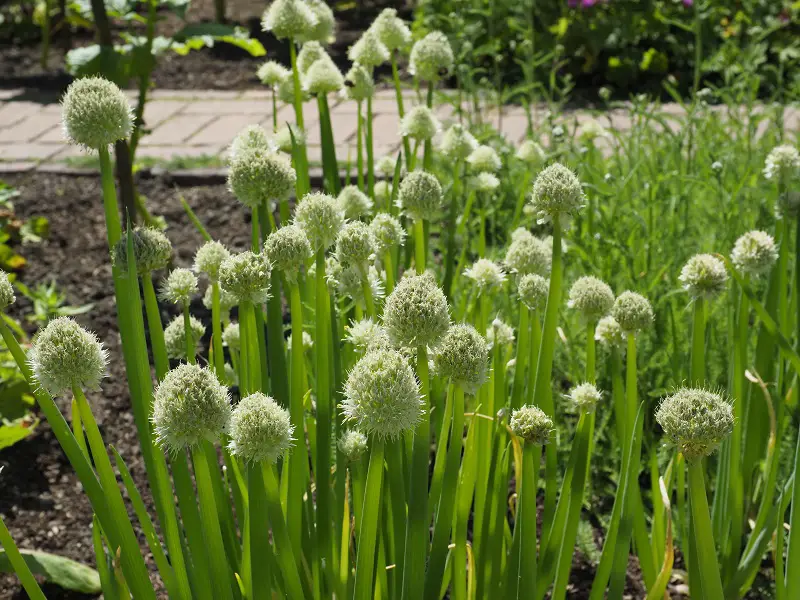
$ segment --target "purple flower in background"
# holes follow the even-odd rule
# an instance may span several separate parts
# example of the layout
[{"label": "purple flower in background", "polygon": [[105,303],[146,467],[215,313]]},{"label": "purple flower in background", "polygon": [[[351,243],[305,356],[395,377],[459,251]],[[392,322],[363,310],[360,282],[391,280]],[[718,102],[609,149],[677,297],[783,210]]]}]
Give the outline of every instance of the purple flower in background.
[{"label": "purple flower in background", "polygon": [[594,6],[597,2],[597,0],[582,0],[581,4],[583,8],[588,8]]},{"label": "purple flower in background", "polygon": [[688,7],[692,7],[693,5],[693,0],[682,0],[684,6]]},{"label": "purple flower in background", "polygon": [[568,7],[571,8],[575,8],[578,6],[579,0],[568,0]]}]

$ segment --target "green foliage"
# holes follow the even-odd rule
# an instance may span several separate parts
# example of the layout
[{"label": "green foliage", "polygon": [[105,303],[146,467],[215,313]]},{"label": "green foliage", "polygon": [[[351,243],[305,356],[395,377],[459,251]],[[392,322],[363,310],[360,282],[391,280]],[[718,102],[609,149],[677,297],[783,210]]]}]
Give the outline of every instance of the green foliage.
[{"label": "green foliage", "polygon": [[[33,574],[42,576],[45,580],[53,583],[65,589],[87,594],[97,594],[101,592],[100,578],[97,571],[88,566],[62,556],[34,550],[20,550],[21,555]],[[0,572],[14,572],[5,552],[0,549]]]},{"label": "green foliage", "polygon": [[87,304],[78,306],[68,305],[66,293],[58,288],[57,283],[53,279],[49,284],[39,283],[32,289],[21,282],[15,282],[15,287],[27,298],[32,302],[33,310],[31,314],[26,315],[26,321],[43,325],[55,318],[63,316],[76,316],[92,310],[94,304]]}]

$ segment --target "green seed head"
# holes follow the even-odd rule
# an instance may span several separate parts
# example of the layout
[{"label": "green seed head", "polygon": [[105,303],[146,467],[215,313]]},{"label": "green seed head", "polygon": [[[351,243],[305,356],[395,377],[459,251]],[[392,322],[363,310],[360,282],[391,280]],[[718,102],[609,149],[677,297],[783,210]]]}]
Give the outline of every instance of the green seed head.
[{"label": "green seed head", "polygon": [[479,145],[468,155],[467,160],[470,170],[474,172],[484,172],[493,173],[499,171],[502,166],[502,162],[495,149],[487,145]]},{"label": "green seed head", "polygon": [[370,229],[366,223],[359,221],[352,221],[345,224],[339,233],[336,242],[336,257],[343,266],[355,266],[361,268],[365,267],[371,257],[374,253],[374,243]]},{"label": "green seed head", "polygon": [[73,320],[67,317],[60,317],[50,321],[34,338],[32,347],[28,355],[28,361],[37,383],[53,396],[68,392],[74,388],[96,390],[105,375],[108,355],[102,344],[94,334],[84,329]]},{"label": "green seed head", "polygon": [[439,376],[450,379],[453,384],[460,386],[468,393],[475,394],[487,378],[488,366],[488,349],[487,342],[478,332],[475,328],[467,324],[455,324],[448,329],[437,349],[434,359],[434,368]]},{"label": "green seed head", "polygon": [[472,279],[482,293],[499,289],[505,281],[506,275],[501,266],[493,261],[486,259],[479,259],[465,270],[464,274],[467,278]]},{"label": "green seed head", "polygon": [[656,419],[669,439],[677,446],[689,462],[711,455],[723,439],[732,432],[734,424],[732,406],[718,393],[706,389],[680,388],[676,392],[662,400],[656,412]]},{"label": "green seed head", "polygon": [[271,202],[287,197],[294,189],[296,181],[296,173],[288,158],[267,148],[247,148],[239,151],[229,166],[228,182],[229,188],[240,201],[251,208],[258,208],[266,202]]},{"label": "green seed head", "polygon": [[388,61],[390,57],[389,49],[381,42],[374,30],[368,29],[362,35],[348,50],[348,58],[353,62],[358,64],[371,71],[376,67]]},{"label": "green seed head", "polygon": [[424,171],[418,170],[410,172],[401,182],[398,194],[397,204],[407,215],[416,220],[430,220],[436,217],[442,208],[444,199],[441,185],[434,175]]},{"label": "green seed head", "polygon": [[584,204],[585,198],[580,181],[572,171],[559,163],[554,163],[541,171],[534,182],[531,203],[535,214],[541,220],[548,220],[560,215],[569,215],[580,209]]},{"label": "green seed head", "polygon": [[126,139],[131,133],[133,125],[133,112],[125,95],[115,84],[101,77],[85,77],[74,81],[68,88],[62,100],[62,118],[65,137],[72,143],[90,150],[106,148],[118,140]]},{"label": "green seed head", "polygon": [[279,406],[272,398],[262,393],[258,392],[241,399],[232,412],[229,429],[230,441],[228,448],[232,454],[248,462],[259,463],[273,463],[293,445],[293,428],[288,411]]},{"label": "green seed head", "polygon": [[768,155],[765,162],[765,167],[763,172],[766,179],[780,179],[788,177],[800,171],[800,152],[794,146],[788,145],[779,145],[772,150]]},{"label": "green seed head", "polygon": [[216,442],[228,428],[231,416],[230,400],[227,388],[221,384],[209,369],[184,363],[169,371],[155,391],[152,418],[157,444],[168,451],[175,453],[189,447],[195,446],[204,441]]},{"label": "green seed head", "polygon": [[345,219],[357,219],[362,216],[369,214],[373,206],[372,200],[355,185],[347,185],[342,189],[337,198],[337,204],[339,209],[344,215]]},{"label": "green seed head", "polygon": [[222,340],[224,345],[233,350],[240,350],[240,327],[238,322],[231,322],[224,328],[222,335]]},{"label": "green seed head", "polygon": [[350,100],[362,101],[372,97],[375,91],[375,84],[371,72],[362,65],[355,63],[345,76],[345,81],[347,96]]},{"label": "green seed head", "polygon": [[270,59],[260,66],[257,72],[257,76],[263,84],[274,89],[291,77],[291,72],[281,64]]},{"label": "green seed head", "polygon": [[386,46],[389,51],[402,50],[408,47],[411,41],[411,31],[404,21],[397,16],[397,10],[392,8],[386,8],[377,17],[370,28],[372,29],[380,41]]},{"label": "green seed head", "polygon": [[540,164],[546,160],[546,154],[540,145],[532,140],[526,140],[518,148],[515,156],[520,160],[531,165]]},{"label": "green seed head", "polygon": [[198,281],[196,276],[191,270],[182,268],[172,270],[167,277],[163,280],[161,288],[161,296],[163,300],[176,304],[187,305],[190,303],[192,297],[198,293]]},{"label": "green seed head", "polygon": [[600,319],[597,324],[595,330],[595,339],[607,348],[611,348],[624,349],[625,345],[625,334],[619,324],[613,316],[609,315]]},{"label": "green seed head", "polygon": [[267,131],[261,125],[248,125],[235,137],[228,149],[228,159],[229,163],[233,163],[242,152],[257,149],[265,150],[270,148],[271,144]]},{"label": "green seed head", "polygon": [[[137,227],[132,231],[134,254],[138,275],[144,275],[166,267],[172,255],[172,246],[169,240],[163,232],[157,229],[148,227]],[[127,272],[128,265],[127,256],[127,236],[123,235],[114,248],[112,255],[112,263],[123,272]]]},{"label": "green seed head", "polygon": [[199,248],[195,254],[194,269],[195,273],[202,273],[206,274],[211,282],[216,282],[218,279],[220,266],[223,261],[230,256],[229,250],[221,243],[217,241],[209,241]]},{"label": "green seed head", "polygon": [[349,462],[357,462],[366,451],[368,443],[366,435],[356,430],[349,430],[344,433],[339,440],[338,445],[339,449]]},{"label": "green seed head", "polygon": [[316,19],[315,24],[306,32],[300,35],[300,39],[304,41],[317,41],[323,44],[329,44],[334,41],[336,22],[334,14],[328,4],[321,0],[305,0]]},{"label": "green seed head", "polygon": [[547,298],[549,290],[549,280],[535,273],[524,274],[519,280],[518,287],[518,295],[527,308],[531,310],[537,310],[544,308]]},{"label": "green seed head", "polygon": [[425,273],[421,275],[404,276],[386,300],[384,311],[384,324],[391,340],[398,346],[418,347],[423,346],[435,347],[447,331],[450,323],[448,304],[443,292],[437,285],[432,275]]},{"label": "green seed head", "polygon": [[425,81],[435,81],[448,76],[454,66],[454,56],[452,48],[445,34],[440,31],[433,31],[415,43],[411,50],[409,68],[411,74]]},{"label": "green seed head", "polygon": [[344,389],[344,399],[341,408],[346,420],[354,423],[359,430],[370,436],[381,438],[395,439],[404,432],[413,429],[423,413],[419,386],[414,374],[406,359],[399,352],[388,349],[376,349],[370,351],[357,362],[349,374]]},{"label": "green seed head", "polygon": [[698,254],[689,259],[682,269],[679,277],[679,281],[692,298],[713,299],[725,291],[728,276],[725,264],[716,256],[709,254]]},{"label": "green seed head", "polygon": [[544,445],[548,443],[554,430],[553,422],[540,408],[533,406],[527,405],[518,409],[513,412],[509,423],[511,429],[515,436],[523,440],[527,443],[538,445]]},{"label": "green seed head", "polygon": [[312,253],[311,246],[303,229],[296,224],[289,224],[269,234],[264,245],[264,252],[274,268],[282,272],[290,282],[295,282],[299,273],[306,264]]},{"label": "green seed head", "polygon": [[[167,354],[170,359],[185,360],[187,356],[187,348],[185,332],[184,316],[177,316],[170,322],[164,330],[164,336]],[[195,347],[194,352],[195,356],[201,347],[201,339],[205,333],[205,326],[196,318],[190,316],[190,325],[192,333],[192,337]]]},{"label": "green seed head", "polygon": [[617,322],[625,334],[638,332],[652,325],[654,318],[654,314],[650,302],[643,296],[637,293],[630,291],[625,291],[617,297],[612,308],[611,314]]},{"label": "green seed head", "polygon": [[403,118],[400,125],[400,136],[407,137],[419,141],[424,141],[429,140],[438,134],[441,128],[441,124],[435,116],[430,108],[424,105],[417,105],[407,112]]},{"label": "green seed head", "polygon": [[250,302],[256,304],[265,302],[269,294],[272,265],[264,253],[257,254],[250,251],[246,251],[231,256],[223,261],[219,274],[219,284],[241,302]]},{"label": "green seed head", "polygon": [[[232,308],[238,305],[238,300],[228,291],[221,287],[219,287],[220,301],[220,311],[222,315],[228,314]],[[213,310],[213,288],[210,284],[206,289],[202,301],[204,307],[208,310]]]},{"label": "green seed head", "polygon": [[375,215],[370,225],[370,229],[372,233],[375,246],[375,250],[377,254],[382,255],[390,249],[404,244],[406,233],[398,219],[387,213],[382,212]]},{"label": "green seed head", "polygon": [[8,275],[5,271],[0,270],[0,310],[4,310],[15,302],[15,296],[12,284],[9,280]]},{"label": "green seed head", "polygon": [[507,250],[504,261],[505,266],[512,272],[518,275],[525,275],[531,273],[535,273],[539,275],[547,275],[551,270],[552,250],[542,240],[536,237],[527,230],[522,229],[512,235],[512,240]]},{"label": "green seed head", "polygon": [[601,393],[592,383],[584,382],[572,388],[568,397],[571,403],[580,411],[593,412],[601,398]]},{"label": "green seed head", "polygon": [[316,96],[325,95],[340,91],[344,86],[344,77],[333,61],[326,53],[323,57],[313,63],[306,73],[303,79],[303,87],[309,93]]},{"label": "green seed head", "polygon": [[576,310],[588,321],[593,322],[609,312],[614,304],[614,294],[609,285],[594,276],[584,276],[576,280],[569,292],[568,307]]},{"label": "green seed head", "polygon": [[336,199],[329,195],[317,191],[306,195],[295,208],[294,222],[304,230],[314,251],[325,250],[334,243],[339,232],[344,224],[344,218],[337,204]]},{"label": "green seed head", "polygon": [[753,277],[758,277],[769,272],[777,260],[778,253],[774,238],[765,232],[754,229],[738,238],[731,253],[731,259],[735,267],[744,274]]},{"label": "green seed head", "polygon": [[317,23],[317,18],[309,4],[303,0],[274,0],[264,13],[262,19],[262,30],[272,32],[278,40],[287,38],[299,41],[312,33]]},{"label": "green seed head", "polygon": [[476,139],[469,131],[458,123],[453,125],[444,132],[439,148],[440,152],[450,161],[458,161],[465,160],[478,146]]}]

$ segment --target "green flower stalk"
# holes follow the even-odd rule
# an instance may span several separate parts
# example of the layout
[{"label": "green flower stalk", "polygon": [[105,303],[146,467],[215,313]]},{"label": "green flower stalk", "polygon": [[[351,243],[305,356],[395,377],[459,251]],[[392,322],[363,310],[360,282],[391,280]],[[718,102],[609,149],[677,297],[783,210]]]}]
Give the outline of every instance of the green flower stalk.
[{"label": "green flower stalk", "polygon": [[584,276],[575,281],[570,291],[567,306],[577,311],[585,321],[587,325],[586,376],[588,382],[594,382],[596,377],[595,370],[595,329],[599,318],[608,313],[614,304],[614,294],[610,287],[600,279],[590,276]]},{"label": "green flower stalk", "polygon": [[375,215],[370,224],[376,254],[383,262],[386,279],[386,291],[390,294],[394,289],[396,272],[393,257],[395,250],[404,245],[406,233],[399,220],[395,217],[387,213],[382,212]]},{"label": "green flower stalk", "polygon": [[280,87],[291,81],[291,72],[278,62],[272,60],[268,60],[260,66],[257,72],[257,76],[261,82],[271,90],[273,126],[271,131],[276,132],[278,128],[278,110],[277,101],[278,91]]},{"label": "green flower stalk", "polygon": [[415,261],[417,275],[423,273],[426,267],[426,254],[427,256],[424,222],[435,218],[443,207],[443,194],[441,185],[435,176],[425,171],[412,171],[401,182],[397,198],[397,204],[407,216],[414,220]]},{"label": "green flower stalk", "polygon": [[[355,62],[345,77],[346,97],[357,102],[357,131],[356,135],[357,149],[357,181],[359,190],[365,190],[364,177],[364,125],[363,104],[365,100],[370,105],[375,92],[375,85],[371,70]],[[374,182],[374,175],[370,173],[370,180]],[[371,123],[366,126],[371,129]]]},{"label": "green flower stalk", "polygon": [[336,257],[342,266],[354,268],[359,275],[362,291],[368,314],[373,319],[377,318],[376,310],[369,278],[369,262],[374,256],[374,239],[370,228],[366,223],[359,221],[352,221],[345,224],[338,235],[336,242]]},{"label": "green flower stalk", "polygon": [[206,243],[198,249],[195,255],[194,268],[195,272],[205,274],[210,281],[212,320],[212,342],[214,371],[220,379],[224,378],[224,356],[222,346],[222,311],[219,282],[218,284],[220,264],[231,255],[229,251],[221,242],[211,241]]},{"label": "green flower stalk", "polygon": [[509,403],[510,408],[515,410],[521,407],[524,394],[526,373],[528,368],[533,368],[535,364],[527,362],[531,354],[536,351],[535,347],[538,340],[533,340],[531,334],[532,321],[537,320],[536,327],[538,327],[537,312],[546,302],[549,284],[545,278],[540,275],[531,273],[520,276],[517,287],[517,294],[521,302],[519,312],[518,337],[514,366],[512,392]]},{"label": "green flower stalk", "polygon": [[[184,318],[181,316],[173,319],[164,330],[164,340],[168,358],[178,360],[187,359],[187,354],[188,342],[186,338],[186,334]],[[201,347],[201,339],[205,332],[205,326],[196,318],[190,317],[191,337],[194,343],[193,351],[196,355]],[[194,357],[188,362],[194,362]]]},{"label": "green flower stalk", "polygon": [[192,364],[195,359],[195,342],[190,320],[189,306],[192,297],[198,293],[198,281],[194,273],[188,269],[179,268],[172,271],[162,282],[161,295],[163,300],[179,305],[183,310],[186,347],[186,357]]}]

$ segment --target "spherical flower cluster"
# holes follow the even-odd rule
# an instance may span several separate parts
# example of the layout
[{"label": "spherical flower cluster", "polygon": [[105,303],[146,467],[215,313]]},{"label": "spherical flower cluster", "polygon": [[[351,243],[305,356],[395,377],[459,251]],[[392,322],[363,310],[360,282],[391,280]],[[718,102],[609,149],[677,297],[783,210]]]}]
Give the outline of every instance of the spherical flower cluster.
[{"label": "spherical flower cluster", "polygon": [[581,125],[580,139],[585,143],[591,144],[597,139],[604,138],[609,135],[607,130],[599,123],[595,120],[591,120]]},{"label": "spherical flower cluster", "polygon": [[656,412],[656,419],[669,439],[674,443],[689,462],[711,455],[723,439],[732,432],[734,423],[732,407],[720,394],[709,390],[690,388],[680,388],[673,394],[663,399]]},{"label": "spherical flower cluster", "polygon": [[422,415],[422,402],[418,383],[411,368],[406,360],[399,352],[388,349],[373,349],[357,362],[349,374],[344,389],[344,399],[341,408],[346,420],[354,423],[358,429],[370,436],[381,438],[395,439],[404,432],[413,429]]},{"label": "spherical flower cluster", "polygon": [[800,151],[792,145],[779,145],[772,150],[767,156],[763,173],[766,179],[777,179],[792,175],[800,171]]},{"label": "spherical flower cluster", "polygon": [[295,40],[301,40],[312,32],[317,23],[317,18],[306,0],[274,0],[264,13],[262,19],[262,29],[273,33],[276,38],[281,39],[289,38]]},{"label": "spherical flower cluster", "polygon": [[[228,314],[233,307],[237,306],[238,302],[237,298],[232,295],[229,291],[219,286],[220,306],[220,311],[222,315]],[[209,285],[204,294],[202,302],[204,307],[208,310],[213,310],[213,287]]]},{"label": "spherical flower cluster", "polygon": [[584,382],[572,388],[569,393],[568,397],[573,406],[580,411],[593,412],[601,398],[601,393],[592,383]]},{"label": "spherical flower cluster", "polygon": [[[364,270],[355,266],[343,267],[340,264],[335,276],[337,289],[336,290],[341,296],[349,298],[363,306],[365,300],[363,283],[364,279]],[[376,269],[371,265],[366,272],[366,281],[369,286],[374,300],[378,301],[384,297],[385,293],[382,281]]]},{"label": "spherical flower cluster", "polygon": [[309,94],[316,95],[324,95],[340,91],[344,86],[344,77],[333,61],[326,53],[323,57],[313,63],[306,72],[303,81],[303,87]]},{"label": "spherical flower cluster", "polygon": [[334,39],[336,24],[334,13],[327,3],[322,0],[305,0],[312,12],[316,20],[315,24],[305,32],[301,34],[300,39],[304,41],[316,41],[327,44],[332,42]]},{"label": "spherical flower cluster", "polygon": [[[294,77],[290,77],[278,86],[277,92],[277,96],[280,101],[287,104],[292,105],[295,99]],[[302,87],[302,77],[303,73],[299,67],[299,54],[298,57],[298,71],[301,77],[299,93],[302,101],[306,102],[312,99],[311,95]],[[293,124],[293,129],[296,134],[298,129],[295,123]]]},{"label": "spherical flower cluster", "polygon": [[374,245],[372,235],[369,226],[365,223],[361,221],[352,221],[345,224],[337,236],[336,245],[336,257],[343,266],[355,266],[361,268],[365,266],[374,252]]},{"label": "spherical flower cluster", "polygon": [[241,399],[232,412],[229,427],[230,440],[228,448],[232,454],[248,462],[261,463],[273,463],[293,445],[293,428],[288,411],[279,406],[272,398],[258,391]]},{"label": "spherical flower cluster", "polygon": [[[293,144],[299,147],[305,146],[306,142],[305,133],[295,125],[280,127],[273,137],[273,142],[279,151],[291,154],[293,150]],[[290,99],[289,103],[293,102]]]},{"label": "spherical flower cluster", "polygon": [[96,390],[105,374],[108,357],[108,353],[94,334],[84,329],[69,317],[60,317],[50,321],[34,338],[32,347],[28,355],[28,362],[38,384],[53,396],[68,392],[74,388]]},{"label": "spherical flower cluster", "polygon": [[525,229],[521,229],[519,233],[512,234],[512,240],[507,250],[504,260],[504,264],[510,271],[519,275],[534,273],[541,275],[547,275],[551,270],[552,250],[544,242]]},{"label": "spherical flower cluster", "polygon": [[449,311],[447,299],[430,274],[408,275],[399,281],[392,294],[387,298],[384,309],[384,325],[390,338],[396,345],[412,347],[427,346],[436,346],[446,332],[450,324]]},{"label": "spherical flower cluster", "polygon": [[372,97],[375,91],[375,84],[372,75],[369,70],[359,64],[354,64],[345,76],[346,95],[350,100],[362,101]]},{"label": "spherical flower cluster", "polygon": [[242,152],[254,149],[268,149],[271,145],[267,131],[261,125],[249,125],[239,132],[231,143],[228,149],[228,159],[229,163],[233,163]]},{"label": "spherical flower cluster", "polygon": [[0,270],[0,310],[4,310],[15,302],[16,300],[13,287],[9,280],[8,275],[5,271]]},{"label": "spherical flower cluster", "polygon": [[490,349],[494,347],[496,343],[501,346],[508,346],[514,342],[515,336],[513,328],[509,325],[498,318],[495,318],[487,329],[486,336],[487,344]]},{"label": "spherical flower cluster", "polygon": [[309,41],[302,46],[297,56],[296,62],[298,70],[301,76],[305,76],[313,64],[319,60],[329,56],[320,43],[316,41]]},{"label": "spherical flower cluster", "polygon": [[382,204],[387,204],[390,202],[392,194],[392,186],[390,182],[386,181],[378,181],[374,183],[373,194],[374,199]]},{"label": "spherical flower cluster", "polygon": [[519,160],[529,164],[537,164],[543,162],[546,158],[546,153],[540,145],[532,140],[525,140],[518,148],[515,155]]},{"label": "spherical flower cluster", "polygon": [[233,295],[240,302],[250,302],[254,304],[259,304],[265,302],[269,295],[271,270],[272,266],[269,260],[264,253],[257,254],[250,251],[246,251],[232,256],[223,261],[219,273],[219,282],[222,287]]},{"label": "spherical flower cluster", "polygon": [[278,62],[271,60],[269,60],[260,66],[257,72],[257,76],[261,82],[265,85],[275,89],[281,84],[291,77],[291,72]]},{"label": "spherical flower cluster", "polygon": [[282,272],[290,282],[296,281],[297,276],[312,254],[311,246],[303,229],[295,224],[289,224],[275,231],[268,236],[264,245],[264,252],[274,268]]},{"label": "spherical flower cluster", "polygon": [[540,409],[534,406],[526,405],[514,411],[509,421],[509,425],[514,435],[528,443],[539,445],[543,445],[547,444],[554,430],[553,421]]},{"label": "spherical flower cluster", "polygon": [[456,123],[446,130],[442,137],[439,147],[440,152],[450,161],[456,161],[465,160],[478,146],[477,140],[463,125]]},{"label": "spherical flower cluster", "polygon": [[388,337],[384,328],[370,318],[364,318],[357,321],[353,321],[347,328],[347,341],[356,347],[363,350],[371,347],[376,344],[380,344],[384,347],[389,347]]},{"label": "spherical flower cluster", "polygon": [[608,349],[612,348],[623,349],[625,345],[625,334],[619,324],[613,316],[607,315],[599,320],[595,329],[595,339]]},{"label": "spherical flower cluster", "polygon": [[378,37],[375,31],[368,29],[362,35],[348,50],[348,57],[351,61],[371,70],[389,60],[390,56],[389,50]]},{"label": "spherical flower cluster", "polygon": [[467,324],[455,324],[448,329],[441,341],[434,356],[434,368],[439,376],[450,379],[452,383],[461,387],[468,393],[475,394],[480,387],[487,379],[488,365],[487,342],[478,332],[475,328]]},{"label": "spherical flower cluster", "polygon": [[375,246],[376,254],[382,255],[395,246],[402,246],[404,242],[406,234],[405,230],[398,219],[390,214],[381,212],[375,215],[370,224],[370,229],[372,233]]},{"label": "spherical flower cluster", "polygon": [[369,213],[373,207],[373,203],[371,199],[355,185],[348,185],[342,188],[337,198],[337,204],[339,209],[343,214],[346,219],[356,219]]},{"label": "spherical flower cluster", "polygon": [[397,16],[397,10],[392,8],[385,8],[378,16],[372,24],[371,28],[375,33],[380,41],[384,44],[389,51],[401,50],[407,47],[411,40],[411,31],[404,21]]},{"label": "spherical flower cluster", "polygon": [[736,268],[744,274],[753,277],[757,277],[770,271],[778,257],[778,251],[773,237],[762,231],[754,230],[744,234],[736,240],[731,255],[732,262]]},{"label": "spherical flower cluster", "polygon": [[708,254],[698,254],[689,259],[682,269],[678,279],[686,291],[694,298],[714,299],[725,290],[728,278],[727,270],[724,263],[714,255]]},{"label": "spherical flower cluster", "polygon": [[576,175],[569,169],[558,163],[554,163],[541,171],[534,182],[531,203],[535,213],[541,220],[548,220],[561,215],[568,215],[576,211],[583,206],[585,199],[581,184]]},{"label": "spherical flower cluster", "polygon": [[105,148],[119,140],[126,139],[131,133],[133,126],[133,112],[125,94],[113,83],[101,77],[86,77],[75,80],[68,88],[62,100],[62,117],[64,133],[67,139],[72,143],[91,150]]},{"label": "spherical flower cluster", "polygon": [[[177,316],[170,322],[164,330],[164,338],[167,354],[170,359],[185,359],[187,356],[187,346],[185,332],[185,324],[183,316]],[[205,333],[205,326],[196,318],[190,316],[190,326],[192,333],[192,337],[195,347],[194,352],[196,355],[201,345],[201,339]]]},{"label": "spherical flower cluster", "polygon": [[224,345],[233,350],[239,350],[241,342],[240,335],[240,327],[239,323],[231,322],[225,328],[222,333],[222,340]]},{"label": "spherical flower cluster", "polygon": [[416,220],[431,220],[437,216],[442,207],[444,198],[441,185],[435,176],[425,171],[417,170],[408,174],[401,183],[398,193],[397,204],[407,215]]},{"label": "spherical flower cluster", "polygon": [[519,280],[518,287],[518,294],[521,300],[529,310],[537,310],[545,306],[549,288],[549,280],[535,273],[524,274]]},{"label": "spherical flower cluster", "polygon": [[231,191],[242,203],[251,208],[257,208],[263,205],[265,201],[274,201],[287,197],[294,189],[296,181],[296,173],[288,158],[267,148],[244,148],[239,151],[231,162],[228,177],[228,184]]},{"label": "spherical flower cluster", "polygon": [[[149,274],[153,271],[165,268],[169,262],[172,254],[172,246],[169,240],[163,232],[157,229],[148,227],[137,227],[132,230],[134,256],[137,272],[141,275]],[[127,236],[123,236],[116,244],[112,253],[112,263],[123,272],[127,272],[128,267],[127,244]]]},{"label": "spherical flower cluster", "polygon": [[433,31],[415,43],[411,50],[409,68],[411,74],[425,81],[436,81],[449,75],[454,63],[454,56],[452,48],[445,34],[440,31]]},{"label": "spherical flower cluster", "polygon": [[485,193],[490,193],[496,190],[500,186],[500,181],[494,174],[487,172],[481,172],[471,178],[469,182],[470,185],[475,191]]},{"label": "spherical flower cluster", "polygon": [[183,268],[179,268],[170,272],[162,283],[161,290],[161,296],[163,300],[176,304],[184,305],[188,305],[192,297],[198,293],[198,281],[195,275],[191,270]]},{"label": "spherical flower cluster", "polygon": [[430,108],[424,105],[416,105],[405,114],[400,124],[400,136],[407,137],[420,141],[424,141],[432,139],[441,130],[441,124],[435,116]]},{"label": "spherical flower cluster", "polygon": [[349,462],[357,462],[366,451],[368,443],[367,438],[363,433],[355,430],[348,430],[339,438],[338,445],[339,449]]},{"label": "spherical flower cluster", "polygon": [[[392,177],[395,171],[397,159],[393,156],[389,155],[385,155],[376,162],[375,169],[383,175],[390,178]],[[405,170],[401,163],[401,176],[405,176]]]},{"label": "spherical flower cluster", "polygon": [[481,291],[483,293],[500,288],[505,281],[506,275],[502,268],[502,266],[488,259],[483,258],[478,260],[469,267],[465,269],[464,274],[467,278],[472,279]]},{"label": "spherical flower cluster", "polygon": [[625,291],[617,297],[612,308],[611,316],[615,319],[625,334],[638,332],[650,326],[654,319],[654,315],[652,307],[649,301],[643,296],[635,292],[629,291]]},{"label": "spherical flower cluster", "polygon": [[174,369],[170,370],[155,391],[154,398],[152,420],[157,443],[170,452],[177,452],[205,441],[216,442],[228,428],[231,415],[230,399],[227,388],[221,384],[209,369],[190,364],[182,363]]},{"label": "spherical flower cluster", "polygon": [[594,276],[583,276],[576,280],[569,292],[568,307],[576,310],[589,321],[595,321],[610,311],[614,303],[614,294],[609,285]]},{"label": "spherical flower cluster", "polygon": [[470,169],[474,172],[489,172],[491,173],[499,171],[502,165],[501,160],[495,149],[487,145],[479,145],[468,155],[467,159]]},{"label": "spherical flower cluster", "polygon": [[333,244],[344,223],[344,218],[338,206],[335,198],[323,193],[316,192],[307,194],[295,207],[294,222],[304,230],[314,251],[324,250]]},{"label": "spherical flower cluster", "polygon": [[195,273],[203,273],[207,275],[212,282],[216,282],[218,279],[220,265],[224,260],[230,256],[229,250],[221,243],[217,241],[209,241],[199,248],[195,254],[194,269]]}]

